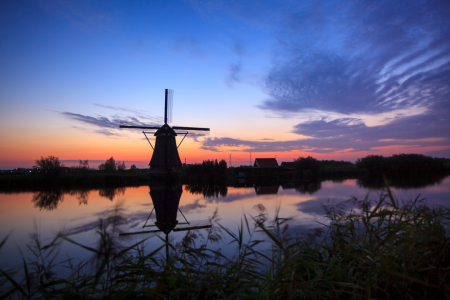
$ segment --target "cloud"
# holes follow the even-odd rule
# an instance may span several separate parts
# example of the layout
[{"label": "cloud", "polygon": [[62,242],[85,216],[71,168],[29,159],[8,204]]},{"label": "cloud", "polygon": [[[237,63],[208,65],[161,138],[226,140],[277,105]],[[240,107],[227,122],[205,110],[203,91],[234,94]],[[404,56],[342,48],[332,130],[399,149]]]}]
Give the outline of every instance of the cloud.
[{"label": "cloud", "polygon": [[140,111],[124,108],[112,106],[108,106],[94,103],[94,105],[100,107],[109,109],[117,111],[129,112],[134,114],[138,117],[142,119],[145,119],[150,121],[153,123],[161,124],[162,125],[164,121],[163,117],[157,117],[149,115],[140,110]]},{"label": "cloud", "polygon": [[242,62],[240,61],[236,62],[238,63],[230,64],[229,69],[229,73],[226,79],[226,82],[229,87],[232,87],[233,83],[237,83],[241,82],[240,75],[240,74],[242,70]]},{"label": "cloud", "polygon": [[245,52],[246,44],[241,41],[235,41],[233,44],[232,51],[235,55],[240,56],[244,55],[246,51]]},{"label": "cloud", "polygon": [[[262,3],[258,1],[236,1],[204,4],[193,1],[194,7],[202,13],[222,13],[273,35],[272,66],[261,85],[267,97],[258,107],[270,113],[291,118],[298,115],[309,118],[309,122],[302,122],[293,128],[293,132],[314,138],[289,141],[251,141],[224,137],[203,140],[203,149],[219,151],[229,146],[238,146],[244,151],[290,151],[294,149],[322,153],[336,153],[342,151],[378,150],[382,147],[397,145],[404,147],[449,146],[450,84],[450,17],[450,2],[438,0],[418,1],[358,1],[350,3],[342,1],[325,1],[315,2],[305,1]],[[361,115],[367,116],[394,112],[399,110],[406,111],[409,117],[398,115],[385,124],[370,127],[365,124]],[[239,80],[239,65],[232,65],[226,81],[229,85]],[[311,111],[324,115],[340,115],[338,120],[311,118]],[[436,150],[441,155],[450,156],[450,150]]]},{"label": "cloud", "polygon": [[195,210],[201,208],[205,208],[206,206],[206,204],[202,204],[198,202],[200,202],[200,199],[198,199],[193,203],[182,206],[179,207],[179,208],[182,212],[186,214],[193,210]]},{"label": "cloud", "polygon": [[225,137],[223,138],[209,138],[205,139],[202,143],[201,149],[213,151],[217,152],[221,152],[221,147],[241,147],[242,149],[238,151],[251,152],[282,152],[295,150],[299,150],[300,145],[299,141],[253,141],[237,139]]},{"label": "cloud", "polygon": [[[157,126],[153,123],[145,123],[141,121],[137,118],[132,116],[125,116],[117,115],[110,117],[99,116],[95,117],[79,114],[68,112],[56,112],[67,118],[74,121],[85,124],[100,128],[93,131],[97,133],[108,136],[121,136],[116,130],[118,130],[120,125],[137,126]],[[156,120],[156,118],[152,118]]]},{"label": "cloud", "polygon": [[[385,124],[371,127],[366,126],[362,120],[355,118],[345,118],[328,121],[324,119],[300,123],[293,128],[293,132],[310,138],[287,141],[277,141],[263,140],[255,141],[236,139],[226,137],[222,138],[208,138],[202,142],[202,149],[219,152],[223,151],[221,147],[240,147],[243,152],[287,152],[295,150],[317,153],[330,153],[368,151],[376,151],[382,147],[395,145],[401,147],[416,147],[437,146],[450,148],[450,120],[447,116],[449,112],[443,111],[394,119],[390,122]],[[450,150],[446,150],[446,156],[450,156]]]},{"label": "cloud", "polygon": [[37,1],[36,4],[42,9],[63,20],[76,29],[87,32],[100,32],[111,29],[113,19],[114,19],[112,15],[89,1]]},{"label": "cloud", "polygon": [[307,109],[316,109],[347,114],[356,113],[378,113],[420,105],[426,107],[440,102],[448,104],[450,86],[446,83],[450,78],[450,41],[448,37],[450,33],[450,22],[448,17],[449,3],[442,1],[409,1],[407,6],[401,1],[393,3],[386,1],[370,2],[362,1],[351,4],[338,2],[325,2],[315,6],[299,5],[284,13],[284,20],[277,32],[278,45],[273,67],[266,79],[264,89],[270,97],[261,104],[259,108],[282,112],[301,111]]},{"label": "cloud", "polygon": [[173,52],[179,54],[186,53],[193,57],[201,57],[203,54],[203,45],[199,42],[198,42],[196,38],[192,37],[181,37],[176,39],[172,48]]}]

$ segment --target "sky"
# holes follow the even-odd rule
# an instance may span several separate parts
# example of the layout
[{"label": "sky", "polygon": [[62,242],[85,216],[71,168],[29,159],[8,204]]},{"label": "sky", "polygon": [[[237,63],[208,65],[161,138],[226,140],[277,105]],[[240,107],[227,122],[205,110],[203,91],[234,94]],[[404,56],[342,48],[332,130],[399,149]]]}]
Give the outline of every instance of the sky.
[{"label": "sky", "polygon": [[31,167],[36,159],[53,155],[69,166],[87,158],[92,168],[110,157],[143,168],[148,166],[152,150],[140,129],[119,129],[122,123],[158,125],[163,123],[165,89],[173,89],[173,122],[169,125],[211,128],[210,136],[188,135],[179,148],[180,158],[188,163],[197,163],[207,159],[224,159],[233,166],[248,164],[256,158],[276,157],[279,163],[302,157],[353,161],[371,154],[385,156],[403,153],[418,153],[435,157],[450,157],[450,1],[148,1],[19,1],[5,0],[0,2],[0,169]]}]

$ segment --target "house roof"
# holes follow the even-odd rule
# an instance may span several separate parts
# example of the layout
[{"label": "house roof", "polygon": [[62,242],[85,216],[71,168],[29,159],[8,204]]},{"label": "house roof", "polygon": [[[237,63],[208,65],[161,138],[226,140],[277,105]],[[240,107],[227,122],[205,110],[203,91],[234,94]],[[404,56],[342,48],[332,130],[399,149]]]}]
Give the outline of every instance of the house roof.
[{"label": "house roof", "polygon": [[275,158],[256,158],[255,161],[254,166],[257,167],[278,167],[278,164]]}]

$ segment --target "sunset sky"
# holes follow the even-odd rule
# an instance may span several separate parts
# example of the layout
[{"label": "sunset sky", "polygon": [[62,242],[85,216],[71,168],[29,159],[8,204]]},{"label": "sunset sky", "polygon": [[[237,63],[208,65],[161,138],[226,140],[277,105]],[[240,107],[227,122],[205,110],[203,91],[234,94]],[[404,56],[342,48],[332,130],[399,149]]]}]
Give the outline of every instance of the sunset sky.
[{"label": "sunset sky", "polygon": [[174,89],[172,125],[212,128],[209,137],[188,136],[179,149],[181,160],[190,163],[211,159],[231,159],[233,166],[249,163],[250,157],[276,157],[279,162],[310,155],[318,159],[355,160],[370,154],[387,155],[402,153],[418,153],[438,157],[450,157],[450,1],[127,1],[7,1],[0,1],[0,169],[31,167],[37,158],[55,155],[69,166],[81,159],[89,159],[91,168],[112,156],[117,160],[143,167],[148,165],[152,152],[140,129],[119,129],[120,122],[162,124],[164,108],[164,88]]}]

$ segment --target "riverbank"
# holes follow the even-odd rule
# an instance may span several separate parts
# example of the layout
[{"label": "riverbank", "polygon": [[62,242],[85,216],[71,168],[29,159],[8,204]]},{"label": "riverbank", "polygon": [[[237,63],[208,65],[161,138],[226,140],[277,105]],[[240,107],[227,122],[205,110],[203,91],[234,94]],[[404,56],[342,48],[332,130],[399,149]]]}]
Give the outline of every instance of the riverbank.
[{"label": "riverbank", "polygon": [[[115,188],[148,185],[175,184],[235,186],[258,186],[285,185],[299,186],[304,182],[320,182],[328,180],[338,181],[348,179],[358,179],[361,185],[376,188],[384,186],[385,182],[382,174],[372,174],[366,169],[359,168],[353,164],[340,166],[327,165],[323,166],[315,173],[308,170],[300,170],[280,168],[259,168],[247,167],[229,168],[221,173],[192,173],[184,172],[164,174],[151,174],[148,169],[115,171],[110,173],[98,170],[78,171],[65,170],[54,176],[48,176],[35,172],[5,172],[0,174],[0,192],[38,191],[47,189],[61,189],[65,190]],[[387,177],[389,184],[394,187],[423,187],[440,181],[450,174],[450,168],[445,171],[421,173],[421,175],[411,174],[398,175]]]}]

